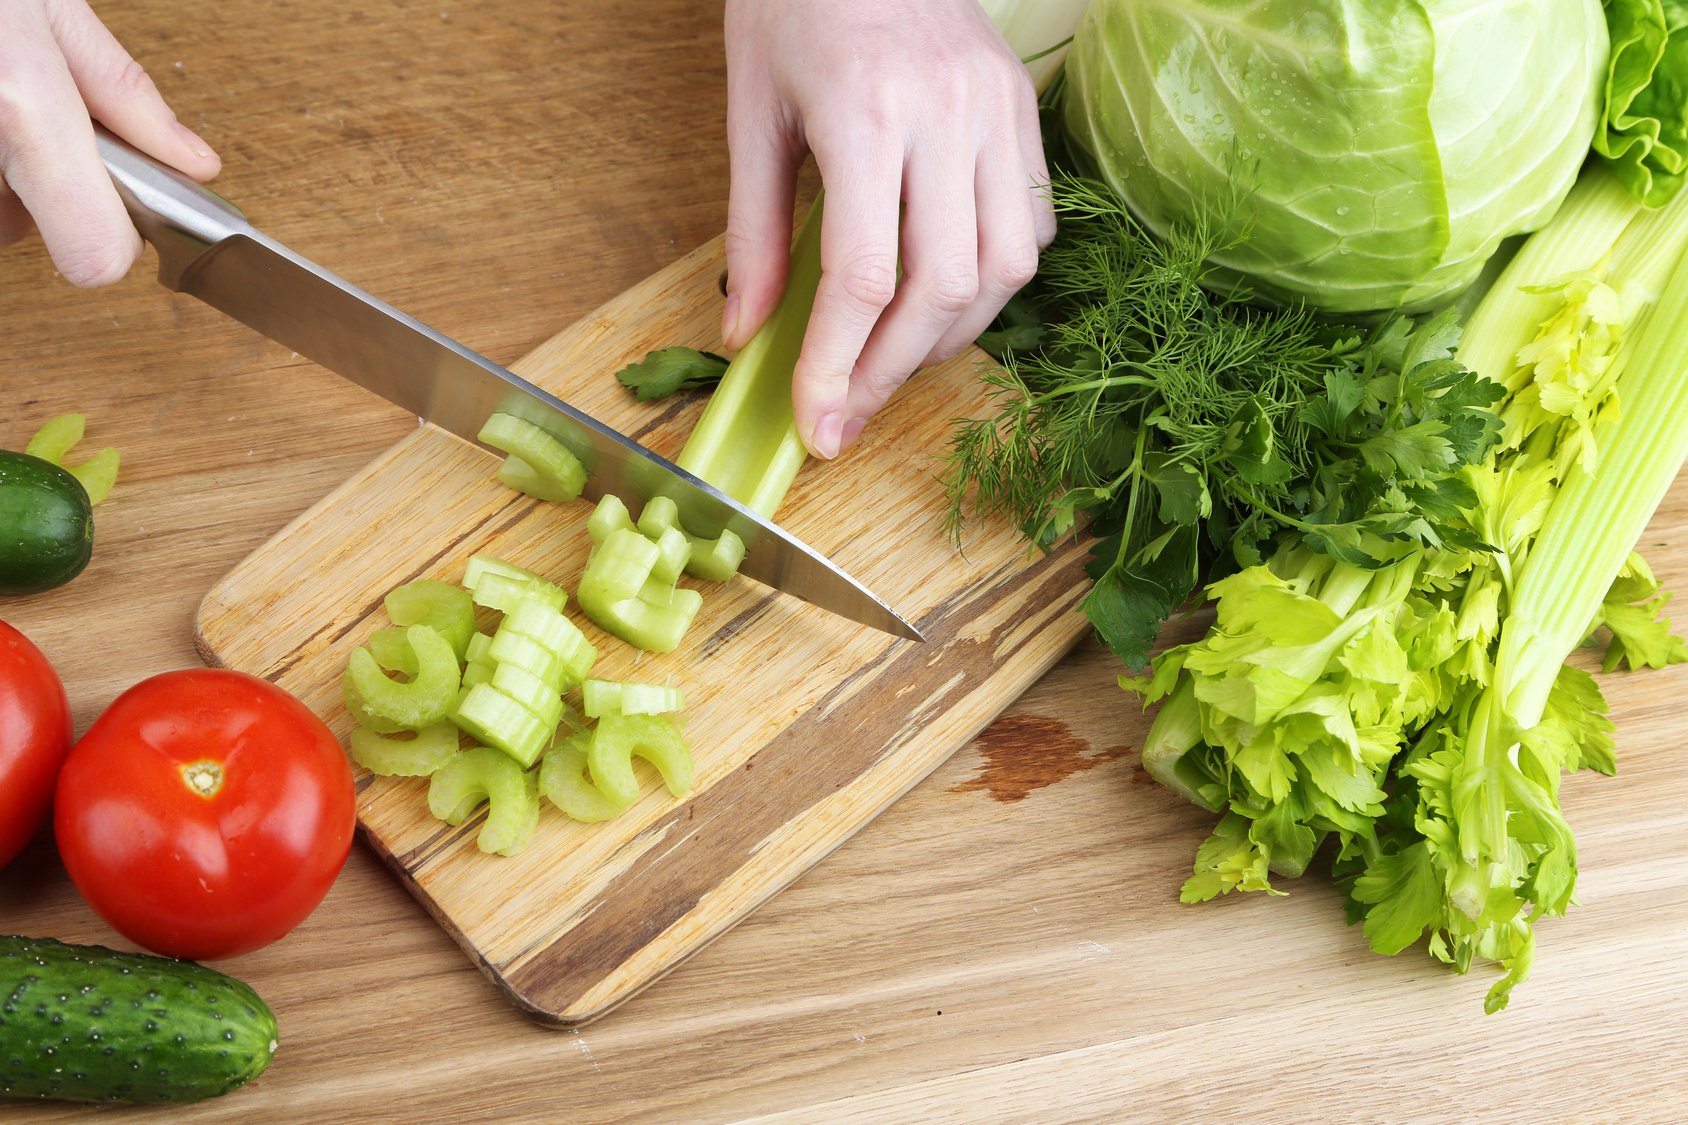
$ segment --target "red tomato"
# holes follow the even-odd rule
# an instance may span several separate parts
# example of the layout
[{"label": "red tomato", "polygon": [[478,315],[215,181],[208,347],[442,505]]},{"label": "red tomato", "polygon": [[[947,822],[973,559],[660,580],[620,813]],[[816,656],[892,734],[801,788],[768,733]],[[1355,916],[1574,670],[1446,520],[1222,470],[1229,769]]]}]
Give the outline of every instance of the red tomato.
[{"label": "red tomato", "polygon": [[54,826],[63,863],[87,902],[119,932],[154,952],[195,961],[231,957],[260,948],[287,934],[320,903],[348,857],[355,824],[355,797],[350,766],[335,736],[302,703],[265,680],[228,670],[187,670],[152,676],[119,696],[75,745],[59,777]]},{"label": "red tomato", "polygon": [[68,700],[58,677],[42,653],[17,630],[0,621],[0,868],[9,863],[31,838],[45,818],[52,801],[55,779],[71,745],[72,725]]}]

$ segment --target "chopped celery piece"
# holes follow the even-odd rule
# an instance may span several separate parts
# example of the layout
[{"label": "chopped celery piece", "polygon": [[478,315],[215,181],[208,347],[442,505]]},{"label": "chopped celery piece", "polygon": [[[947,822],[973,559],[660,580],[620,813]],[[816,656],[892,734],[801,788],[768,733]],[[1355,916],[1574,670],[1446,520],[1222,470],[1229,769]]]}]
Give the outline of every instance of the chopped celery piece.
[{"label": "chopped celery piece", "polygon": [[637,532],[618,528],[593,550],[577,592],[581,607],[597,625],[631,644],[649,651],[664,652],[674,651],[701,606],[702,598],[696,591],[678,588],[651,577],[663,558],[659,547]]},{"label": "chopped celery piece", "polygon": [[580,629],[557,609],[542,602],[527,601],[519,604],[504,620],[499,629],[500,635],[508,632],[532,641],[542,648],[556,666],[547,678],[559,687],[573,685],[586,677],[596,659],[597,651]]},{"label": "chopped celery piece", "polygon": [[448,721],[424,727],[410,739],[389,738],[365,728],[353,728],[349,738],[349,752],[353,761],[376,774],[384,776],[427,776],[442,766],[456,754],[459,742],[458,729]]},{"label": "chopped celery piece", "polygon": [[642,683],[629,683],[592,679],[587,679],[583,685],[583,710],[588,717],[597,718],[613,713],[630,715],[641,714],[659,714],[682,710],[684,705],[682,690],[676,687]]},{"label": "chopped celery piece", "polygon": [[515,454],[508,454],[502,461],[496,475],[500,482],[517,491],[537,499],[555,502],[566,502],[575,498],[579,494],[566,484],[540,470]]},{"label": "chopped celery piece", "polygon": [[635,756],[645,759],[657,769],[670,793],[678,797],[690,789],[693,777],[693,763],[685,739],[675,724],[665,716],[609,714],[603,717],[593,730],[587,753],[589,771],[594,785],[611,800],[630,804],[639,794],[631,760]]},{"label": "chopped celery piece", "polygon": [[561,661],[538,642],[527,636],[501,627],[495,635],[487,654],[493,664],[513,664],[549,683],[560,686],[564,675]]},{"label": "chopped celery piece", "polygon": [[652,568],[650,579],[664,586],[673,586],[682,574],[690,555],[691,545],[687,536],[677,528],[671,527],[664,530],[654,541],[658,550],[657,564]]},{"label": "chopped celery piece", "polygon": [[668,529],[673,528],[685,535],[690,548],[684,567],[685,572],[709,581],[726,581],[735,575],[744,557],[744,542],[732,531],[723,529],[719,536],[712,539],[692,535],[680,525],[678,507],[670,497],[658,496],[649,501],[640,515],[637,527],[648,539],[659,540]]},{"label": "chopped celery piece", "polygon": [[120,461],[119,451],[112,447],[105,447],[79,464],[64,467],[82,484],[89,497],[90,505],[97,505],[107,498],[117,478]]},{"label": "chopped celery piece", "polygon": [[578,627],[563,614],[553,607],[540,601],[530,599],[519,603],[504,617],[499,632],[511,631],[533,639],[551,653],[556,654],[569,646],[575,636],[582,635]]},{"label": "chopped celery piece", "polygon": [[658,496],[647,502],[639,517],[637,529],[648,538],[656,541],[670,528],[680,529],[678,506],[670,497]]},{"label": "chopped celery piece", "polygon": [[450,717],[457,726],[481,742],[502,751],[524,768],[532,765],[543,751],[553,732],[539,717],[516,700],[486,682],[472,686],[461,698]]},{"label": "chopped celery piece", "polygon": [[[588,522],[588,531],[595,544],[601,547],[617,531],[642,535],[657,547],[657,554],[648,576],[661,584],[672,585],[684,570],[691,548],[689,538],[670,520],[666,525],[645,521],[643,514],[639,524],[634,523],[624,503],[613,494],[606,494],[599,502]],[[674,509],[673,501],[667,500],[668,509]]]},{"label": "chopped celery piece", "polygon": [[475,632],[474,604],[468,592],[457,585],[434,579],[422,579],[399,586],[386,595],[384,603],[388,615],[395,625],[404,627],[423,623],[435,629],[450,643],[459,660],[464,658],[470,638]]},{"label": "chopped celery piece", "polygon": [[109,495],[118,474],[120,458],[116,448],[107,447],[76,465],[65,464],[65,458],[72,448],[81,442],[85,431],[85,416],[79,412],[54,416],[39,428],[26,445],[25,453],[63,467],[82,485],[91,505],[97,505]]},{"label": "chopped celery piece", "polygon": [[578,458],[559,440],[541,428],[525,420],[503,413],[493,413],[479,434],[478,439],[509,454],[498,476],[505,483],[539,499],[558,502],[570,501],[578,497],[586,479],[586,472]]},{"label": "chopped celery piece", "polygon": [[560,693],[551,685],[530,673],[512,664],[499,664],[490,679],[491,686],[525,707],[549,727],[554,730],[561,716],[563,704]]},{"label": "chopped celery piece", "polygon": [[525,597],[532,597],[545,602],[560,610],[566,605],[567,596],[561,588],[537,573],[489,556],[475,554],[466,565],[464,586],[471,590],[474,603],[503,612],[509,612]]},{"label": "chopped celery piece", "polygon": [[385,734],[391,734],[411,729],[401,724],[383,718],[370,711],[365,702],[354,681],[349,665],[342,677],[342,696],[347,711],[357,724],[374,732]]},{"label": "chopped celery piece", "polygon": [[558,610],[564,609],[568,597],[562,589],[543,579],[532,577],[517,578],[489,572],[481,577],[473,592],[473,600],[475,604],[502,612],[509,612],[524,600],[532,600],[542,602]]},{"label": "chopped celery piece", "polygon": [[485,575],[497,574],[516,579],[545,579],[537,573],[488,555],[475,554],[467,560],[462,586],[472,590],[476,589]]},{"label": "chopped celery piece", "polygon": [[745,555],[745,547],[741,538],[730,530],[724,529],[716,539],[705,539],[688,535],[693,548],[686,565],[686,572],[703,580],[721,582],[729,580],[737,573]]},{"label": "chopped celery piece", "polygon": [[472,687],[476,684],[490,681],[498,665],[490,653],[494,638],[488,634],[476,632],[471,638],[466,651],[462,679],[462,686],[465,690]]},{"label": "chopped celery piece", "polygon": [[404,628],[388,627],[377,630],[371,634],[366,643],[377,664],[386,670],[396,672],[408,677],[414,677],[417,671],[417,663],[415,654],[406,638]]},{"label": "chopped celery piece", "polygon": [[620,498],[612,494],[605,494],[595,506],[587,524],[589,535],[595,544],[601,544],[616,530],[634,531],[639,530],[632,518],[629,510]]},{"label": "chopped celery piece", "polygon": [[656,545],[634,530],[618,529],[608,534],[593,550],[576,593],[583,607],[590,614],[589,602],[613,602],[639,597],[661,556]]},{"label": "chopped celery piece", "polygon": [[573,636],[552,653],[557,657],[561,667],[562,685],[569,686],[580,683],[589,675],[597,656],[597,650],[577,627]]},{"label": "chopped celery piece", "polygon": [[466,689],[472,687],[477,684],[491,681],[498,665],[489,660],[470,660],[464,664],[461,686]]},{"label": "chopped celery piece", "polygon": [[351,655],[348,673],[368,713],[410,729],[419,729],[442,720],[451,708],[460,684],[460,672],[456,655],[448,641],[431,626],[418,624],[407,627],[406,638],[417,659],[418,673],[409,682],[398,682],[387,677],[367,648],[357,648]]},{"label": "chopped celery piece", "polygon": [[465,662],[491,662],[488,654],[493,639],[490,634],[477,631],[471,637],[466,647],[465,654]]},{"label": "chopped celery piece", "polygon": [[83,439],[86,419],[82,413],[68,413],[52,417],[38,428],[26,445],[24,453],[60,465],[71,449]]},{"label": "chopped celery piece", "polygon": [[528,846],[536,829],[539,813],[537,779],[503,754],[485,747],[476,747],[456,754],[431,776],[428,800],[431,814],[455,826],[465,821],[485,801],[489,806],[486,820],[477,837],[477,845],[482,852],[513,856]]},{"label": "chopped celery piece", "polygon": [[594,823],[609,820],[626,809],[631,802],[619,802],[600,791],[587,775],[587,749],[591,735],[585,731],[571,736],[546,753],[541,765],[538,782],[540,791],[567,816],[581,822]]},{"label": "chopped celery piece", "polygon": [[761,515],[774,515],[807,455],[794,420],[791,396],[792,374],[799,356],[821,274],[820,250],[823,202],[818,197],[792,246],[786,289],[772,314],[731,363],[677,459],[677,464]]}]

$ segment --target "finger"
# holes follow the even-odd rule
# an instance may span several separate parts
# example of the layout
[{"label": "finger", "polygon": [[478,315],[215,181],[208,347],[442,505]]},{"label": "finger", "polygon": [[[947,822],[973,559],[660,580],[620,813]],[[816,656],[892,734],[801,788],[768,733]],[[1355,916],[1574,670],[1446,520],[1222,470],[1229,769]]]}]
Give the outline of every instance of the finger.
[{"label": "finger", "polygon": [[938,363],[959,353],[985,330],[1009,299],[1030,280],[1037,268],[1039,247],[1035,205],[1042,190],[1017,160],[996,158],[983,154],[975,172],[978,217],[979,285],[978,299],[958,317],[925,358],[926,363]]},{"label": "finger", "polygon": [[772,99],[757,98],[750,107],[736,101],[729,112],[730,183],[725,247],[728,275],[722,329],[723,341],[730,350],[742,347],[772,312],[783,291],[789,265],[795,183],[800,157],[796,142],[782,125]]},{"label": "finger", "polygon": [[0,41],[0,117],[0,175],[33,218],[60,274],[77,286],[96,286],[120,280],[141,253],[140,241],[98,157],[92,127],[80,97],[40,9],[25,6],[11,16],[7,34]]},{"label": "finger", "polygon": [[0,246],[7,245],[20,241],[33,229],[33,223],[28,212],[15,194],[0,180]]},{"label": "finger", "polygon": [[220,171],[220,162],[205,141],[178,121],[151,79],[82,0],[50,0],[49,12],[54,34],[71,76],[90,115],[139,149],[199,180],[210,180]]},{"label": "finger", "polygon": [[1036,188],[1033,194],[1033,214],[1036,246],[1040,249],[1048,246],[1055,236],[1057,225],[1049,189],[1050,177],[1043,145],[1036,90],[1027,74],[1016,103],[1015,118],[1021,158],[1030,183]]},{"label": "finger", "polygon": [[838,454],[851,373],[871,332],[894,295],[897,282],[897,239],[903,154],[899,146],[882,138],[837,147],[817,143],[816,159],[826,191],[821,232],[822,274],[793,382],[793,406],[799,434],[814,455],[828,459]]},{"label": "finger", "polygon": [[843,432],[847,444],[918,366],[961,315],[979,298],[979,251],[973,163],[959,146],[952,150],[924,150],[908,169],[906,209],[902,229],[903,275],[894,298],[872,332],[851,374]]}]

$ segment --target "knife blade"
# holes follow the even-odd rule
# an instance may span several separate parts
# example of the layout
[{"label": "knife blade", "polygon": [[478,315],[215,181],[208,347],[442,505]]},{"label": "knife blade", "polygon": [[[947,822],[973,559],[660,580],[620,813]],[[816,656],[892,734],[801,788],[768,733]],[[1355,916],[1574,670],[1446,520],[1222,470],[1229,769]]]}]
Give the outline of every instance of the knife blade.
[{"label": "knife blade", "polygon": [[608,493],[642,505],[660,495],[673,499],[687,531],[709,538],[731,529],[747,546],[741,573],[818,607],[905,639],[924,640],[917,629],[865,586],[813,548],[714,487],[550,393],[360,289],[258,231],[232,203],[102,131],[97,136],[100,155],[139,231],[159,254],[159,281],[170,289],[192,295],[281,344],[445,430],[473,443],[493,412],[511,413],[545,430],[578,456],[589,473],[583,495],[593,501]]}]

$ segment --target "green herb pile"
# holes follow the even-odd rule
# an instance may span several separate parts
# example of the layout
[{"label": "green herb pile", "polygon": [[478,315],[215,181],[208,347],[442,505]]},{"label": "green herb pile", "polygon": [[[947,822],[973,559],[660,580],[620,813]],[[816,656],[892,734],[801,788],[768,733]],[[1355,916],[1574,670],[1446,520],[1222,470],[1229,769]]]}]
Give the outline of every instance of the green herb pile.
[{"label": "green herb pile", "polygon": [[[1419,943],[1459,972],[1487,960],[1503,969],[1484,1005],[1498,1011],[1534,963],[1537,920],[1565,913],[1576,893],[1577,843],[1558,801],[1562,775],[1577,770],[1615,771],[1614,732],[1598,682],[1566,659],[1592,638],[1605,644],[1605,671],[1688,661],[1663,614],[1669,599],[1633,548],[1688,454],[1688,196],[1648,211],[1609,172],[1591,167],[1551,224],[1525,244],[1461,328],[1451,312],[1360,327],[1322,321],[1299,309],[1256,309],[1243,294],[1203,288],[1225,218],[1151,237],[1097,184],[1058,178],[1052,193],[1063,227],[1037,280],[986,339],[1002,364],[988,373],[996,414],[957,421],[947,470],[954,530],[969,506],[1012,514],[1041,548],[1071,533],[1087,538],[1094,586],[1082,609],[1131,670],[1119,683],[1159,707],[1142,752],[1150,776],[1219,816],[1181,893],[1191,903],[1236,890],[1283,893],[1273,880],[1328,869],[1373,950],[1390,955]],[[1160,623],[1201,589],[1215,620],[1201,639],[1150,656]]]},{"label": "green herb pile", "polygon": [[1063,176],[1052,187],[1061,233],[1045,253],[1037,280],[1006,312],[1001,330],[980,342],[996,350],[1003,366],[985,374],[999,413],[957,423],[947,474],[951,529],[959,533],[970,500],[983,512],[1006,512],[1045,548],[1073,529],[1081,512],[1097,537],[1089,570],[1096,583],[1082,607],[1106,642],[1131,668],[1144,665],[1162,621],[1188,598],[1212,566],[1258,562],[1278,534],[1293,528],[1313,548],[1358,566],[1382,566],[1391,543],[1477,545],[1464,512],[1476,499],[1458,470],[1477,461],[1499,434],[1499,387],[1467,370],[1453,356],[1459,333],[1451,312],[1418,322],[1398,316],[1372,328],[1325,323],[1304,309],[1258,309],[1241,293],[1216,294],[1203,287],[1211,257],[1232,239],[1222,218],[1155,239],[1098,183]]}]

